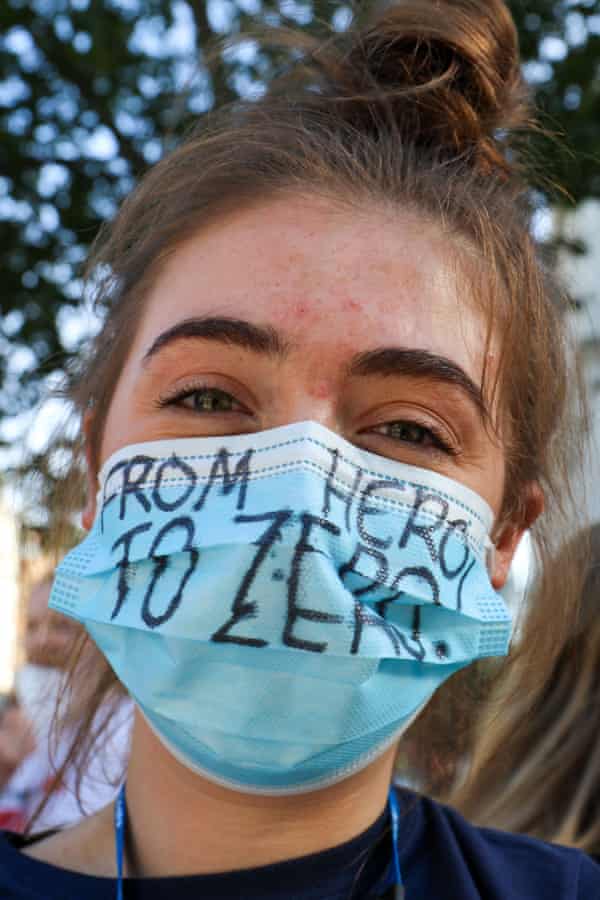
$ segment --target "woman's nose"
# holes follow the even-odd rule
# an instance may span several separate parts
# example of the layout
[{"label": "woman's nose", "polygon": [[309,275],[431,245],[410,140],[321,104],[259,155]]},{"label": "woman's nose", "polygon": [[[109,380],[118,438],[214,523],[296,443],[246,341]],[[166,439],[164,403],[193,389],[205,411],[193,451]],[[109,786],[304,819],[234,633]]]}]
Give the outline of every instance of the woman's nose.
[{"label": "woman's nose", "polygon": [[302,384],[296,384],[292,390],[288,392],[275,414],[276,419],[271,427],[311,420],[337,433],[342,432],[336,393],[330,383],[317,377]]}]

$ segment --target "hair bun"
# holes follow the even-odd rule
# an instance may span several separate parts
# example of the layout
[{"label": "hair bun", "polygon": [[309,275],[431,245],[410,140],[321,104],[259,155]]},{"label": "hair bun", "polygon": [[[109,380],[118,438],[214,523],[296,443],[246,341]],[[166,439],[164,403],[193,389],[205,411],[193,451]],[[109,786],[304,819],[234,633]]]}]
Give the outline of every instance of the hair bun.
[{"label": "hair bun", "polygon": [[[503,0],[404,0],[390,6],[350,36],[350,45],[335,79],[347,99],[379,101],[393,104],[393,117],[400,132],[409,130],[413,140],[444,156],[470,153],[484,166],[509,167],[505,154],[508,135],[529,123],[527,92],[520,72],[518,38],[513,19]],[[353,103],[355,114],[359,107]]]}]

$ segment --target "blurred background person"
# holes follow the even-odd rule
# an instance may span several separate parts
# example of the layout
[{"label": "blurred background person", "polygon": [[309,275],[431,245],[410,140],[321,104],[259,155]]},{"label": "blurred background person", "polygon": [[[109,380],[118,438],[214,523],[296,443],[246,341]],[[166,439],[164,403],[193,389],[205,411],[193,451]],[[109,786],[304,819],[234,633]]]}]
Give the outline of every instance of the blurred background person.
[{"label": "blurred background person", "polygon": [[6,700],[4,712],[0,721],[0,818],[16,830],[22,830],[33,807],[38,805],[46,792],[51,775],[49,747],[50,726],[72,644],[79,632],[77,625],[47,607],[52,580],[49,576],[34,584],[26,600],[23,641],[24,663],[16,672],[14,691]]},{"label": "blurred background person", "polygon": [[23,640],[24,664],[18,668],[15,677],[15,691],[19,705],[27,715],[38,740],[48,735],[52,718],[72,648],[80,632],[80,628],[47,606],[53,578],[48,576],[32,586],[27,599],[25,611],[25,624]]},{"label": "blurred background person", "polygon": [[[560,571],[566,554],[589,543],[590,559],[583,584],[578,618],[575,629],[567,636],[548,679],[541,684],[534,680],[526,667],[509,661],[478,720],[469,773],[463,783],[448,791],[448,801],[477,824],[523,833],[552,842],[579,848],[600,860],[600,523],[579,533],[550,564],[550,573]],[[524,628],[531,638],[533,630],[526,621]]]},{"label": "blurred background person", "polygon": [[495,659],[477,660],[469,669],[459,671],[443,685],[411,726],[400,745],[396,768],[396,776],[399,783],[445,803],[457,783],[465,777],[474,743],[474,732],[495,678],[502,664]]},{"label": "blurred background person", "polygon": [[[445,802],[468,773],[479,720],[494,686],[500,675],[512,662],[493,658],[478,660],[467,668],[458,672],[441,686],[408,730],[399,748],[395,777],[403,785]],[[530,575],[534,564],[531,538],[527,537],[521,544],[512,565],[507,582],[501,592],[502,596],[513,616],[514,624],[511,646],[515,648],[519,646],[522,622],[527,610],[527,597],[530,585]],[[579,560],[584,558],[581,551],[576,555]]]},{"label": "blurred background person", "polygon": [[0,721],[0,827],[22,832],[26,823],[26,799],[18,779],[12,778],[26,758],[34,752],[36,745],[31,724],[27,716],[15,702],[16,697],[12,696],[4,698]]},{"label": "blurred background person", "polygon": [[[49,828],[70,823],[110,802],[115,793],[118,779],[128,748],[128,704],[118,711],[105,742],[87,762],[85,774],[79,783],[69,763],[70,734],[85,711],[76,705],[59,741],[54,739],[53,720],[61,717],[66,673],[73,650],[81,633],[81,626],[47,607],[52,580],[50,575],[33,585],[26,602],[23,642],[24,664],[16,671],[14,692],[6,700],[0,723],[0,824],[15,831],[22,831],[33,816],[38,827]],[[57,777],[61,782],[59,787],[52,791]]]}]

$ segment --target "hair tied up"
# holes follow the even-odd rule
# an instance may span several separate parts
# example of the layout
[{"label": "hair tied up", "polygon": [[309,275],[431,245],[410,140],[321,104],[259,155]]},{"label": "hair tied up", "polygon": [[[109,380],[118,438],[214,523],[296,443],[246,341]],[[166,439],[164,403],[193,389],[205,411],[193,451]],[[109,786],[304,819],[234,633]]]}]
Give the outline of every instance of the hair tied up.
[{"label": "hair tied up", "polygon": [[335,101],[348,104],[348,121],[361,131],[379,128],[385,119],[401,136],[409,134],[412,141],[438,158],[467,158],[483,170],[499,169],[507,175],[511,173],[514,156],[506,153],[516,132],[531,126],[527,90],[520,72],[517,31],[505,3],[500,0],[405,0],[382,11],[361,27],[352,28],[344,37],[345,48],[333,39],[312,56],[326,81],[324,91]]}]

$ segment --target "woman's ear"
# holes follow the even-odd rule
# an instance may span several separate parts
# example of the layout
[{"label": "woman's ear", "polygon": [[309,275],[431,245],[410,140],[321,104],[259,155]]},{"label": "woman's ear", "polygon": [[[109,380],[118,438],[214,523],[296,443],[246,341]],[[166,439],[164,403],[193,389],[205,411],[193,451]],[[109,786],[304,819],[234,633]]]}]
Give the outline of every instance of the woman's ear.
[{"label": "woman's ear", "polygon": [[526,530],[530,528],[544,509],[544,496],[540,485],[536,482],[529,482],[525,489],[525,495],[521,507],[522,513],[517,521],[512,519],[498,525],[495,530],[494,545],[494,560],[490,574],[491,583],[495,590],[499,590],[503,587],[507,579],[511,563],[521,538]]},{"label": "woman's ear", "polygon": [[88,531],[91,529],[96,513],[96,498],[98,487],[97,470],[91,449],[91,442],[90,437],[92,428],[93,416],[92,410],[87,410],[83,417],[82,425],[84,437],[86,468],[86,503],[82,513],[81,519],[83,527]]}]

